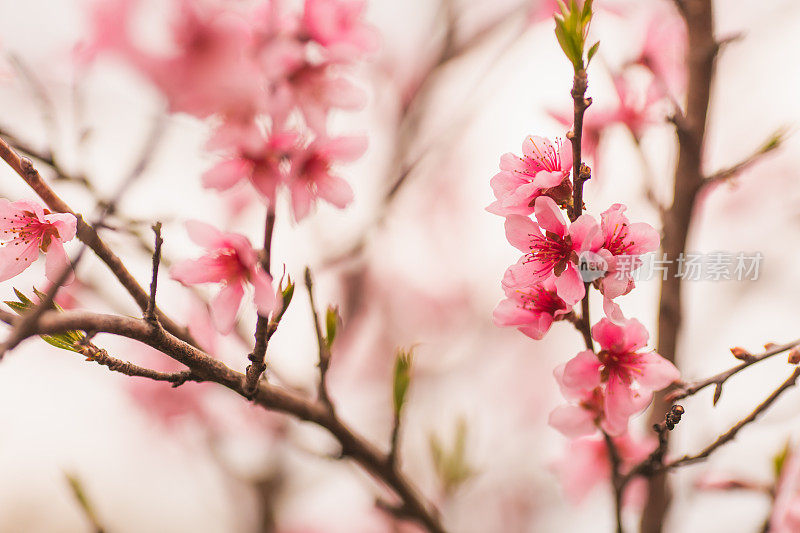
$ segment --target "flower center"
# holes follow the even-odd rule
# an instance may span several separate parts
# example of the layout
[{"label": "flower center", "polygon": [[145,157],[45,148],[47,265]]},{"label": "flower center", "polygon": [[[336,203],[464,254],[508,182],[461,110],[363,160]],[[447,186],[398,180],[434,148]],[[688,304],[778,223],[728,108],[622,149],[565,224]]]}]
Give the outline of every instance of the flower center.
[{"label": "flower center", "polygon": [[563,237],[547,231],[545,235],[537,234],[531,234],[532,242],[530,251],[526,262],[535,262],[539,265],[536,271],[537,275],[543,276],[548,274],[552,270],[558,276],[563,272],[574,254],[570,235]]}]

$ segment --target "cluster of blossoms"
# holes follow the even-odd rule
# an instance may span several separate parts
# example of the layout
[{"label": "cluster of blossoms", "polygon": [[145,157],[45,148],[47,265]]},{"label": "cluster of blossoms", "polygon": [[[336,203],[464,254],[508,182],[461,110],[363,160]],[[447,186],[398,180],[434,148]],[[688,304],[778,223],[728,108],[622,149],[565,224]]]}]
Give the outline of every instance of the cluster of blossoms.
[{"label": "cluster of blossoms", "polygon": [[[558,408],[551,414],[550,423],[568,437],[576,440],[571,447],[587,453],[586,460],[596,465],[597,448],[606,448],[597,432],[601,430],[625,444],[623,461],[634,462],[642,458],[642,451],[647,445],[633,443],[628,434],[629,417],[643,411],[652,400],[653,392],[664,388],[680,377],[676,367],[655,352],[645,350],[649,335],[642,323],[624,317],[615,299],[630,292],[635,286],[630,262],[659,247],[660,239],[655,229],[644,223],[631,223],[626,216],[624,204],[615,204],[602,213],[599,222],[589,214],[582,214],[569,224],[561,210],[571,206],[571,152],[569,143],[559,144],[540,137],[528,137],[523,144],[523,155],[506,154],[501,158],[500,171],[491,181],[497,200],[488,207],[489,211],[505,217],[506,236],[510,243],[524,253],[506,272],[501,283],[507,298],[496,307],[494,318],[498,325],[515,327],[533,339],[542,339],[554,321],[574,319],[573,307],[585,297],[587,289],[594,287],[602,294],[606,315],[590,329],[601,350],[588,349],[558,368],[555,373],[568,404]],[[586,489],[610,471],[605,452],[599,466],[591,470],[598,475],[581,477]],[[563,475],[568,492],[578,497],[583,491],[570,486],[567,470]]]},{"label": "cluster of blossoms", "polygon": [[[358,159],[366,149],[366,137],[330,135],[326,125],[332,109],[355,110],[365,102],[365,95],[346,76],[349,70],[377,47],[377,33],[361,19],[366,4],[361,0],[305,0],[301,11],[291,11],[283,0],[274,0],[253,4],[217,1],[171,0],[171,51],[161,56],[137,46],[129,30],[141,0],[117,0],[97,3],[92,14],[93,36],[79,49],[79,57],[84,63],[105,52],[120,57],[144,75],[165,97],[171,112],[185,113],[207,121],[213,131],[206,146],[222,158],[201,177],[204,187],[222,192],[249,186],[269,209],[273,209],[281,188],[287,190],[294,218],[298,221],[309,215],[318,198],[342,209],[354,198],[351,186],[334,172],[333,165]],[[246,286],[253,286],[259,314],[266,316],[275,304],[270,275],[258,266],[257,253],[244,235],[222,232],[201,223],[189,223],[190,237],[208,251],[202,258],[176,265],[171,275],[183,284],[218,283],[222,288],[212,305],[214,323],[221,333],[231,332]]]}]

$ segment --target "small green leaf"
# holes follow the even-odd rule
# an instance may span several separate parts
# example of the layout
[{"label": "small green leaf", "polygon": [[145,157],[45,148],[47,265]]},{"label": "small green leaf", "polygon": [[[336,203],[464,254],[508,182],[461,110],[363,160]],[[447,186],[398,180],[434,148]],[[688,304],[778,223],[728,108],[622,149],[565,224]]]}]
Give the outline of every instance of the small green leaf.
[{"label": "small green leaf", "polygon": [[773,457],[773,473],[776,480],[779,480],[783,467],[791,452],[790,441],[789,443],[788,439],[781,451]]},{"label": "small green leaf", "polygon": [[280,288],[281,292],[282,301],[282,305],[280,313],[282,315],[288,308],[292,300],[294,292],[295,287],[295,283],[292,281],[290,276],[288,276],[286,286]]},{"label": "small green leaf", "polygon": [[400,349],[397,352],[393,376],[393,402],[395,415],[399,416],[402,409],[405,403],[408,389],[411,381],[411,373],[413,362],[413,349],[406,350]]},{"label": "small green leaf", "polygon": [[341,318],[339,314],[338,306],[328,306],[326,313],[325,321],[326,333],[325,340],[329,349],[330,349],[334,342],[338,328],[341,323]]},{"label": "small green leaf", "polygon": [[431,457],[436,471],[445,493],[451,494],[462,485],[477,474],[476,470],[470,465],[466,455],[468,429],[466,419],[461,416],[457,424],[452,447],[448,450],[434,433],[430,435],[429,442]]},{"label": "small green leaf", "polygon": [[[74,330],[52,335],[39,335],[43,340],[54,347],[75,352],[80,352],[79,344],[86,338],[83,333]],[[4,301],[10,308],[20,316],[32,309],[36,306],[33,301],[16,288],[13,289],[19,301]],[[40,301],[46,297],[46,295],[34,287],[33,292]],[[60,313],[63,309],[54,302],[51,307]]]},{"label": "small green leaf", "polygon": [[587,67],[596,53],[599,47],[600,42],[598,41],[590,48],[587,54]]}]

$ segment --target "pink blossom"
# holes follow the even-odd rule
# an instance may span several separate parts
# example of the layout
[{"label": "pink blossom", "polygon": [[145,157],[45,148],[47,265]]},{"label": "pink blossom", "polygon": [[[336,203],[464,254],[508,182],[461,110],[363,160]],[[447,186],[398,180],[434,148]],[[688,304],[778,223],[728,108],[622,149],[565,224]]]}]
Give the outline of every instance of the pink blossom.
[{"label": "pink blossom", "polygon": [[507,238],[511,244],[527,254],[516,264],[509,268],[504,278],[504,284],[511,286],[531,285],[554,276],[557,294],[567,302],[576,302],[583,298],[585,291],[584,284],[577,267],[578,254],[585,251],[597,252],[604,239],[594,218],[587,214],[582,215],[568,227],[561,212],[553,199],[546,196],[540,196],[535,201],[534,209],[537,222],[521,215],[511,215],[507,217],[505,226]]},{"label": "pink blossom", "polygon": [[260,315],[265,316],[274,308],[276,297],[271,287],[272,277],[262,269],[257,259],[257,254],[246,237],[236,233],[224,233],[209,225],[198,221],[188,221],[186,227],[190,238],[196,243],[206,249],[207,253],[198,259],[184,261],[174,266],[171,270],[172,277],[185,285],[208,283],[220,283],[222,288],[211,304],[212,317],[217,330],[225,335],[233,329],[246,284],[254,287],[254,301]]},{"label": "pink blossom", "polygon": [[77,222],[74,215],[65,213],[52,213],[35,202],[23,201],[11,202],[6,199],[0,199],[0,238],[5,242],[0,251],[0,281],[5,281],[21,273],[37,259],[40,251],[46,254],[45,273],[48,279],[53,283],[57,282],[64,269],[68,267],[69,263],[62,243],[69,241],[75,236]]},{"label": "pink blossom", "polygon": [[[554,468],[560,479],[566,497],[573,503],[580,503],[593,488],[600,484],[607,484],[611,474],[611,466],[606,442],[601,435],[589,437],[584,437],[571,441],[565,456],[554,464]],[[647,457],[654,447],[652,440],[635,441],[627,433],[616,437],[613,440],[620,457],[622,471],[625,472],[633,466]],[[630,493],[636,487],[630,487],[626,492]],[[631,503],[627,498],[625,503]]]},{"label": "pink blossom", "polygon": [[217,113],[252,114],[263,105],[263,75],[253,53],[253,25],[243,16],[219,4],[181,0],[174,1],[175,13],[171,26],[172,48],[168,55],[157,55],[136,47],[129,36],[128,26],[139,1],[133,0],[119,0],[110,3],[98,2],[92,17],[92,36],[84,45],[84,56],[90,58],[100,52],[108,52],[121,56],[141,72],[165,94],[172,112],[185,112],[202,118]]},{"label": "pink blossom", "polygon": [[564,318],[570,311],[575,302],[568,303],[558,296],[553,278],[548,278],[542,282],[528,287],[503,287],[507,298],[500,302],[494,311],[494,321],[499,326],[515,326],[523,333],[534,339],[538,340],[544,337],[554,321]]},{"label": "pink blossom", "polygon": [[367,3],[362,0],[306,0],[302,20],[303,26],[311,38],[334,53],[338,56],[344,56],[375,51],[378,45],[378,37],[375,29],[363,23],[362,15]]},{"label": "pink blossom", "polygon": [[684,91],[686,83],[685,57],[687,45],[687,34],[684,20],[669,2],[658,2],[648,21],[640,54],[635,61],[649,69],[653,74],[663,93],[674,98]]},{"label": "pink blossom", "polygon": [[305,148],[297,151],[293,160],[288,183],[291,195],[292,207],[295,219],[299,221],[306,217],[318,197],[341,209],[348,205],[353,199],[353,191],[346,181],[332,173],[332,166],[336,161],[348,162],[359,158],[366,150],[367,144],[366,137],[339,137],[335,138],[318,138]]},{"label": "pink blossom", "polygon": [[557,139],[555,144],[548,139],[529,135],[522,145],[523,157],[508,152],[501,157],[500,166],[501,172],[494,176],[490,183],[497,200],[487,207],[487,211],[501,216],[516,215],[529,215],[533,212],[534,200],[541,195],[550,196],[560,205],[566,205],[571,196],[572,188],[569,176],[572,165],[572,154],[571,143],[563,143]]},{"label": "pink blossom", "polygon": [[269,203],[274,203],[277,186],[285,180],[284,160],[288,166],[288,160],[293,152],[299,140],[299,135],[294,132],[276,132],[267,139],[262,141],[256,150],[244,144],[233,151],[236,155],[222,161],[207,171],[202,178],[204,187],[220,190],[227,190],[246,178]]},{"label": "pink blossom", "polygon": [[592,337],[602,346],[598,355],[588,350],[580,353],[565,365],[563,377],[564,388],[573,390],[577,394],[602,386],[604,399],[603,414],[611,428],[624,428],[630,416],[643,410],[651,401],[653,392],[662,389],[680,378],[680,373],[674,365],[653,351],[639,352],[647,343],[649,335],[645,327],[635,319],[626,320],[621,325],[604,318],[592,327]]},{"label": "pink blossom", "polygon": [[[634,287],[633,272],[642,263],[638,256],[657,250],[660,244],[660,238],[658,233],[651,225],[644,223],[630,223],[624,213],[627,208],[622,204],[615,204],[601,214],[601,228],[604,240],[603,247],[599,254],[605,259],[608,266],[606,275],[598,281],[598,285],[606,300],[612,299],[628,293]],[[615,310],[610,318],[619,319],[614,304],[606,302],[607,314],[611,308]]]}]

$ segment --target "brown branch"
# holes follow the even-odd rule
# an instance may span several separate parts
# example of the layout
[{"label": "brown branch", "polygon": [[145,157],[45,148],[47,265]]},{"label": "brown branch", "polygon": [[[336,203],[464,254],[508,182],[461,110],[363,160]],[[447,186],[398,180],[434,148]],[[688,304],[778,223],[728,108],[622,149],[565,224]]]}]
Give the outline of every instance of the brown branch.
[{"label": "brown branch", "polygon": [[583,164],[581,150],[583,127],[583,120],[586,109],[591,105],[591,98],[586,98],[585,94],[588,86],[586,71],[582,69],[575,73],[571,93],[573,101],[573,128],[568,137],[572,144],[573,154],[573,190],[572,205],[570,211],[570,220],[575,221],[581,214],[583,207],[583,185],[590,177],[589,168]]},{"label": "brown branch", "polygon": [[[32,165],[29,160],[21,158],[4,140],[0,138],[0,156],[28,185],[44,202],[52,212],[69,213],[75,215],[77,219],[77,237],[89,247],[108,267],[121,284],[132,297],[141,310],[146,312],[149,301],[149,295],[136,280],[121,261],[105,243],[100,237],[95,228],[85,222],[81,216],[73,211],[45,182],[39,173]],[[177,324],[157,308],[156,313],[160,323],[168,332],[196,346],[196,342],[185,328]]]},{"label": "brown branch", "polygon": [[714,451],[723,445],[734,439],[737,434],[743,427],[752,422],[762,413],[768,409],[780,396],[784,392],[795,385],[800,375],[800,367],[797,367],[789,377],[746,417],[738,422],[729,430],[723,434],[701,451],[694,455],[687,455],[679,459],[670,462],[664,465],[663,470],[672,469],[704,460]]},{"label": "brown branch", "polygon": [[[681,278],[677,275],[677,264],[673,261],[685,252],[697,195],[703,183],[703,154],[711,90],[718,45],[714,38],[712,0],[682,0],[677,4],[687,26],[687,102],[685,114],[675,116],[678,151],[672,203],[663,215],[663,232],[662,249],[668,259],[666,277],[662,278],[658,320],[657,352],[671,362],[676,362],[678,339],[682,323]],[[641,520],[641,533],[661,533],[671,498],[665,477],[663,473],[650,478],[646,501]],[[656,394],[650,416],[650,422],[655,425],[669,408],[664,391]]]},{"label": "brown branch", "polygon": [[[269,340],[276,330],[278,325],[278,320],[274,320],[277,313],[273,312],[273,320],[258,313],[255,335],[255,343],[253,351],[248,356],[250,363],[246,370],[246,377],[245,390],[250,394],[254,393],[258,381],[266,369],[266,352]],[[270,205],[267,210],[265,226],[264,243],[261,260],[261,265],[266,274],[270,276],[271,262],[271,245],[275,222],[275,213],[274,206]]]},{"label": "brown branch", "polygon": [[171,383],[173,387],[177,387],[188,381],[198,381],[190,370],[174,372],[162,372],[139,366],[132,363],[115,358],[109,355],[105,349],[101,349],[91,343],[87,343],[79,347],[81,355],[85,356],[88,361],[92,361],[106,367],[110,370],[116,372],[132,377],[142,377],[157,381],[162,381]]},{"label": "brown branch", "polygon": [[750,366],[796,347],[800,345],[800,339],[799,339],[783,345],[772,347],[762,353],[750,356],[740,364],[706,379],[689,384],[684,383],[680,385],[666,397],[667,401],[673,402],[687,397],[693,395],[707,387],[715,385],[717,389],[715,392],[715,403],[721,393],[722,386],[729,378]]},{"label": "brown branch", "polygon": [[664,457],[667,451],[668,441],[668,431],[672,431],[676,425],[680,422],[681,418],[684,413],[684,407],[675,404],[665,416],[664,421],[653,426],[653,430],[657,433],[658,439],[658,444],[655,450],[646,458],[641,462],[632,468],[623,478],[621,482],[623,489],[632,480],[638,476],[650,477],[663,467],[663,463]]},{"label": "brown branch", "polygon": [[[320,401],[314,402],[302,398],[293,393],[266,383],[261,380],[252,398],[255,403],[267,409],[287,414],[303,421],[311,422],[324,428],[333,435],[340,445],[342,457],[350,458],[395,494],[406,511],[406,517],[424,527],[431,533],[444,533],[437,511],[429,505],[409,480],[389,462],[388,456],[352,430],[330,409]],[[54,334],[74,330],[113,334],[137,340],[162,352],[191,369],[196,379],[215,382],[232,390],[243,397],[250,398],[244,388],[246,377],[163,329],[153,327],[145,320],[121,316],[97,314],[81,311],[68,311],[62,312],[48,311],[42,315],[33,334]],[[13,325],[19,319],[12,313],[0,310],[0,320]]]},{"label": "brown branch", "polygon": [[152,275],[148,305],[144,315],[147,320],[154,324],[158,324],[158,319],[156,315],[156,297],[158,277],[159,267],[161,260],[161,251],[163,240],[161,234],[162,222],[158,222],[152,226],[155,237],[154,251],[152,257]]}]

